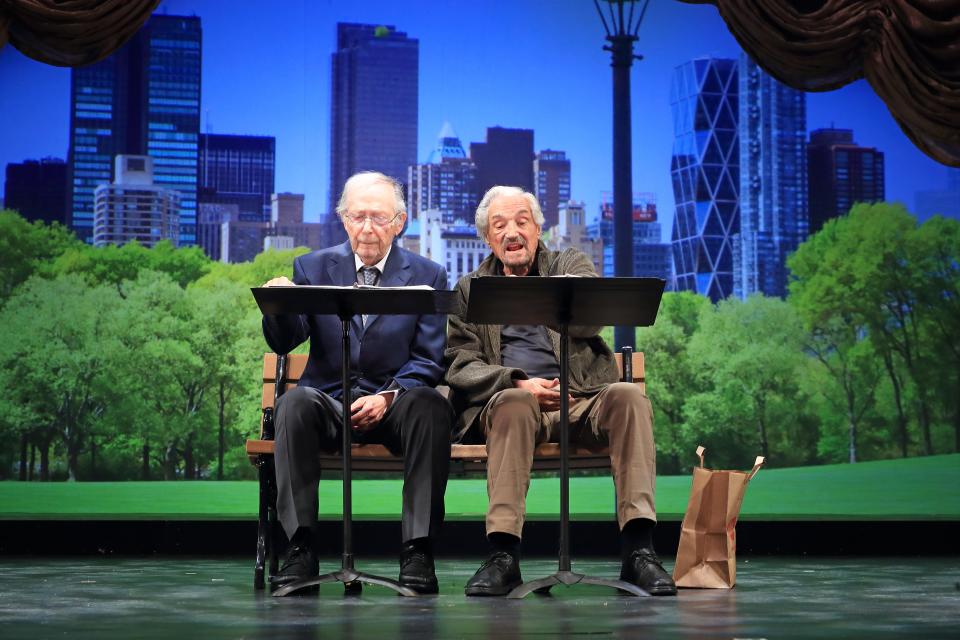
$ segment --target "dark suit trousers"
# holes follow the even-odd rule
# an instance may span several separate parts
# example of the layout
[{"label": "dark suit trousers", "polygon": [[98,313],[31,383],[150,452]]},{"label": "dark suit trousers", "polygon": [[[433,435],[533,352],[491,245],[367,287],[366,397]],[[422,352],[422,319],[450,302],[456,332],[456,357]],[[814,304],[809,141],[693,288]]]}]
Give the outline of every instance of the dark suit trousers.
[{"label": "dark suit trousers", "polygon": [[[451,440],[454,415],[450,403],[432,388],[418,387],[402,393],[392,402],[378,425],[369,431],[352,433],[354,442],[383,444],[395,454],[404,456],[404,472],[402,522],[402,541],[437,536],[444,517],[444,494],[448,478]],[[319,470],[318,458],[321,452],[335,453],[341,451],[341,402],[318,390],[310,387],[297,387],[285,393],[278,401],[275,420],[276,431],[275,462],[278,491],[278,516],[287,536],[291,537],[299,527],[311,527],[317,523]]]}]

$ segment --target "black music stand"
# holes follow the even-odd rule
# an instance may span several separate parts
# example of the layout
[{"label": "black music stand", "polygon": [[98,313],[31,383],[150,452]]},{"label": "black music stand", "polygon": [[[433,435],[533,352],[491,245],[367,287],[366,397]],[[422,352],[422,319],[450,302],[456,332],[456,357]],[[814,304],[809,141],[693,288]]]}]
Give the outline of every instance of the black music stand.
[{"label": "black music stand", "polygon": [[544,325],[560,328],[560,445],[561,450],[560,489],[561,512],[558,571],[550,576],[523,583],[508,594],[507,598],[522,598],[532,592],[545,593],[554,585],[592,584],[612,587],[637,596],[650,596],[645,590],[625,581],[593,577],[572,572],[569,547],[569,326],[648,326],[654,323],[665,283],[662,279],[652,278],[513,277],[487,276],[472,279],[466,317],[468,322],[484,324],[513,324]]},{"label": "black music stand", "polygon": [[352,495],[351,491],[352,465],[349,377],[350,369],[350,319],[356,315],[423,315],[451,312],[454,302],[454,292],[434,290],[427,288],[281,286],[253,288],[252,292],[262,312],[266,315],[335,315],[340,319],[342,327],[342,413],[341,418],[343,469],[343,545],[342,564],[340,570],[291,583],[276,590],[272,595],[282,597],[303,589],[325,583],[342,582],[353,591],[359,582],[389,587],[404,596],[417,596],[416,592],[391,579],[359,572],[354,567],[352,544]]}]

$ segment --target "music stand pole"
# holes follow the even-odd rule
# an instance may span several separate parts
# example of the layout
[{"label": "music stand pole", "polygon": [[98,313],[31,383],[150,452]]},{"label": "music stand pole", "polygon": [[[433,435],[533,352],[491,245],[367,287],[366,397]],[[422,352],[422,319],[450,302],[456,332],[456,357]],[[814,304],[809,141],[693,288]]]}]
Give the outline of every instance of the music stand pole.
[{"label": "music stand pole", "polygon": [[389,588],[404,596],[418,596],[416,592],[394,580],[388,578],[357,572],[354,567],[352,544],[352,442],[350,412],[351,399],[349,374],[350,362],[350,327],[351,315],[338,313],[342,328],[342,377],[341,420],[343,467],[343,546],[341,570],[288,584],[272,594],[277,597],[282,597],[298,591],[324,583],[343,582],[347,593],[359,593],[362,583],[373,584]]}]

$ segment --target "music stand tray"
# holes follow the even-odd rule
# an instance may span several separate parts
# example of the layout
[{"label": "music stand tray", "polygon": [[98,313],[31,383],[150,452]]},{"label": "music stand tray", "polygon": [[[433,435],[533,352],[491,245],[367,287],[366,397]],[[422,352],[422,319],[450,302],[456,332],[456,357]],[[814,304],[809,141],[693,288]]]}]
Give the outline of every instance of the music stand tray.
[{"label": "music stand tray", "polygon": [[381,287],[291,286],[251,288],[252,293],[264,315],[335,315],[340,319],[342,328],[342,407],[341,420],[343,467],[343,550],[341,568],[337,571],[291,583],[276,590],[273,595],[279,598],[323,583],[343,582],[349,592],[357,592],[361,583],[385,586],[404,596],[417,596],[416,592],[392,579],[359,572],[355,569],[352,548],[352,458],[349,404],[350,336],[350,319],[356,315],[425,315],[451,312],[455,301],[453,291],[432,290],[428,287]]},{"label": "music stand tray", "polygon": [[654,323],[665,284],[664,280],[657,278],[510,277],[487,276],[472,278],[466,316],[467,321],[479,324],[522,324],[558,327],[560,335],[560,423],[561,467],[560,472],[561,512],[558,571],[550,576],[523,583],[508,594],[507,598],[522,598],[532,592],[546,593],[555,585],[591,584],[611,587],[632,595],[649,596],[646,591],[628,582],[583,575],[571,571],[569,545],[569,326],[648,326]]}]

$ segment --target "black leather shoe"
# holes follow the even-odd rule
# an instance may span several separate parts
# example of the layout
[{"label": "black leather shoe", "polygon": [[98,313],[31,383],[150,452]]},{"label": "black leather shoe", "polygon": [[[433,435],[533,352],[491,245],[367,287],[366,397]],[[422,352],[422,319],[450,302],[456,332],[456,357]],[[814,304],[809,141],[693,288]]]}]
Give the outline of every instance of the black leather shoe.
[{"label": "black leather shoe", "polygon": [[481,566],[465,586],[465,595],[470,596],[502,596],[507,594],[522,583],[519,561],[512,555],[504,551],[494,551]]},{"label": "black leather shoe", "polygon": [[417,550],[413,544],[405,543],[401,551],[399,582],[402,586],[407,587],[421,594],[435,594],[439,592],[435,569],[434,560],[432,554],[426,551]]},{"label": "black leather shoe", "polygon": [[638,586],[654,596],[671,596],[676,595],[677,591],[676,585],[671,577],[664,569],[655,553],[652,549],[642,549],[632,552],[629,558],[622,563],[620,579]]},{"label": "black leather shoe", "polygon": [[319,575],[319,566],[317,557],[309,546],[303,544],[291,543],[287,549],[278,572],[270,578],[271,590],[277,589],[288,584],[304,579],[315,577]]}]

